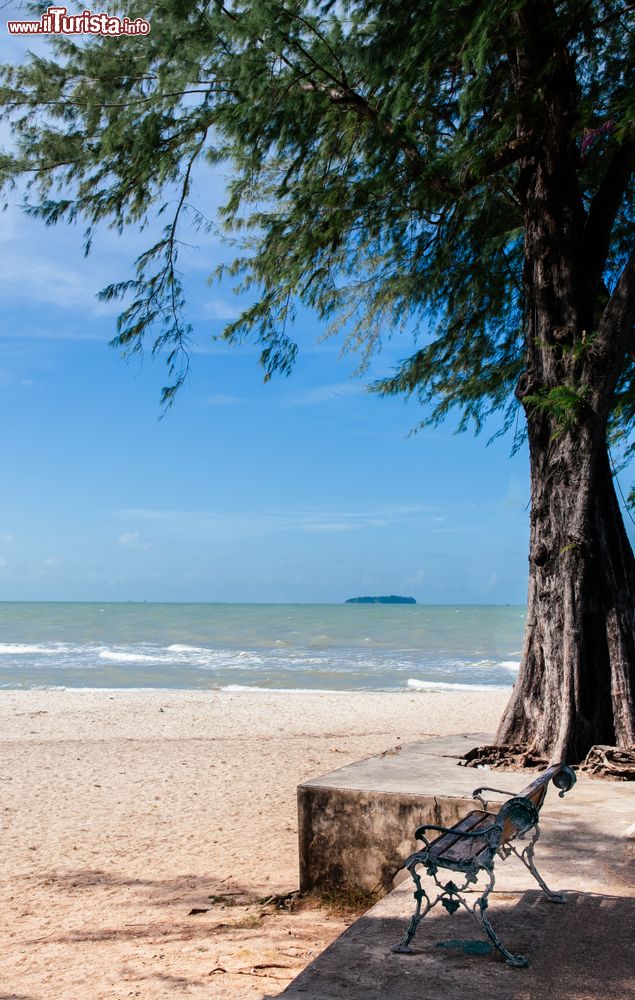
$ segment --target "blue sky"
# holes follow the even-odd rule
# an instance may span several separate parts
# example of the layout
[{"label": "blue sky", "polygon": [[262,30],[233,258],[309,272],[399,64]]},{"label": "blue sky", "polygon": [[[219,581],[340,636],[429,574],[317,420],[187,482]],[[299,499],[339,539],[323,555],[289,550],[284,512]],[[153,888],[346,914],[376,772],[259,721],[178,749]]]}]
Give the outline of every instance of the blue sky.
[{"label": "blue sky", "polygon": [[[240,306],[228,287],[208,286],[205,276],[229,251],[212,234],[181,260],[188,289],[188,317],[196,330],[191,375],[174,408],[160,421],[159,395],[166,376],[160,359],[126,362],[109,346],[118,308],[98,303],[94,294],[107,283],[130,276],[135,255],[147,244],[147,235],[102,233],[88,259],[81,252],[81,227],[46,229],[13,206],[0,218],[0,391],[3,485],[0,501],[0,600],[339,601],[359,594],[402,593],[430,603],[525,603],[528,533],[528,460],[524,449],[511,459],[509,438],[486,447],[486,436],[454,435],[455,422],[408,436],[423,414],[415,402],[374,398],[353,375],[360,358],[340,355],[340,342],[325,339],[313,317],[303,314],[295,331],[302,348],[294,375],[263,384],[256,347],[229,348],[212,339]],[[413,350],[411,337],[390,340],[373,363],[369,378],[384,374]],[[208,211],[222,200],[222,177],[206,174],[199,177],[198,193]],[[3,38],[0,50],[2,60],[14,59],[23,41]]]}]

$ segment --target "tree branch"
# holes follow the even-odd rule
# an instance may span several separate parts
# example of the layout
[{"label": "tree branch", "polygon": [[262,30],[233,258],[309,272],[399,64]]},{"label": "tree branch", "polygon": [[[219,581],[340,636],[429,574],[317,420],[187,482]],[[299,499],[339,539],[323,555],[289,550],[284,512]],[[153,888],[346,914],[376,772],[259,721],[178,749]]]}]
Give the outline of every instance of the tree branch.
[{"label": "tree branch", "polygon": [[[529,143],[522,139],[515,139],[488,156],[485,156],[464,173],[458,186],[454,186],[440,181],[436,183],[436,187],[446,193],[466,193],[482,181],[522,158],[530,151]],[[334,105],[348,107],[361,117],[377,122],[380,116],[380,111],[353,88],[305,81],[300,87],[307,91],[317,91],[327,94]],[[415,177],[421,176],[425,167],[426,160],[415,146],[400,139],[399,145]],[[395,131],[394,126],[388,120],[381,125],[385,135],[390,138],[394,137]]]},{"label": "tree branch", "polygon": [[[360,117],[376,122],[379,118],[379,110],[371,104],[353,88],[342,85],[337,86],[307,81],[300,86],[302,90],[326,93],[334,105],[349,107]],[[410,166],[414,169],[417,176],[422,173],[425,162],[416,146],[410,144],[400,139],[399,145]],[[383,122],[382,129],[385,135],[391,139],[394,135],[394,126],[389,122]]]},{"label": "tree branch", "polygon": [[592,289],[595,289],[602,276],[609,248],[612,229],[633,172],[635,168],[635,135],[633,135],[615,153],[604,177],[591,203],[584,228],[583,243],[583,252],[587,262],[587,279]]},{"label": "tree branch", "polygon": [[[624,355],[635,324],[635,250],[633,250],[603,311],[599,326],[596,344],[598,353],[607,366],[607,378],[615,384],[624,363]],[[603,400],[609,405],[610,397],[605,395]]]},{"label": "tree branch", "polygon": [[469,190],[485,179],[491,177],[506,167],[511,165],[531,153],[533,146],[527,139],[517,138],[512,140],[504,146],[485,156],[465,174],[460,187],[461,193]]}]

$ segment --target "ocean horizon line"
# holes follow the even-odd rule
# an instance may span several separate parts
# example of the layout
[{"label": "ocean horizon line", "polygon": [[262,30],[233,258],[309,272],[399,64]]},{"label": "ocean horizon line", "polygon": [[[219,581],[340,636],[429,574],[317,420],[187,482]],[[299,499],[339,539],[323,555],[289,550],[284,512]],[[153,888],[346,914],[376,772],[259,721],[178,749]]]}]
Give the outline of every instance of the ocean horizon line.
[{"label": "ocean horizon line", "polygon": [[414,607],[430,607],[434,608],[463,607],[477,608],[482,607],[501,607],[526,608],[526,603],[473,601],[441,602],[430,602],[418,601],[414,604],[361,603],[351,602],[347,599],[340,601],[276,601],[164,600],[144,600],[122,599],[118,600],[44,599],[13,599],[0,599],[0,605],[78,604],[83,605],[135,605],[234,606],[238,605],[264,607],[294,606],[299,607],[392,607],[406,607],[410,609]]}]

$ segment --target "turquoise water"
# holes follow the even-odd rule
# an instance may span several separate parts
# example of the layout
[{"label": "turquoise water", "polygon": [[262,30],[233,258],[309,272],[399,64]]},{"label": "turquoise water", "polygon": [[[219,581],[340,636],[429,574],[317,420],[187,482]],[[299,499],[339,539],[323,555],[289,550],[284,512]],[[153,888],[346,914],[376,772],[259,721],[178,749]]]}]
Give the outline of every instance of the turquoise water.
[{"label": "turquoise water", "polygon": [[519,661],[526,608],[520,606],[296,605],[113,603],[0,603],[0,688],[47,687],[229,689],[417,690],[512,685]]}]

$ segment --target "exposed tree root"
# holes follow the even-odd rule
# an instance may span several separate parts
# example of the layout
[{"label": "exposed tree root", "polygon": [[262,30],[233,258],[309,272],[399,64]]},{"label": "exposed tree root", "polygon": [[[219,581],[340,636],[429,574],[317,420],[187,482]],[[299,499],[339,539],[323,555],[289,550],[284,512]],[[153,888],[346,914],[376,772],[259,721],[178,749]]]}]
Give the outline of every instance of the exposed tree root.
[{"label": "exposed tree root", "polygon": [[[546,769],[550,761],[519,744],[509,745],[487,745],[476,747],[466,753],[460,762],[463,766],[475,768],[481,766],[511,770],[534,769]],[[575,769],[594,777],[612,780],[635,781],[635,744],[628,747],[619,747],[603,745],[594,745],[580,765],[573,765]]]},{"label": "exposed tree root", "polygon": [[461,762],[463,766],[472,767],[487,766],[493,768],[499,768],[509,770],[518,770],[535,768],[545,769],[549,763],[545,758],[530,751],[524,746],[520,744],[511,744],[509,745],[487,745],[476,747],[466,753]]},{"label": "exposed tree root", "polygon": [[628,747],[618,747],[602,745],[593,746],[580,766],[579,770],[592,776],[608,779],[627,781],[635,781],[635,744]]}]

